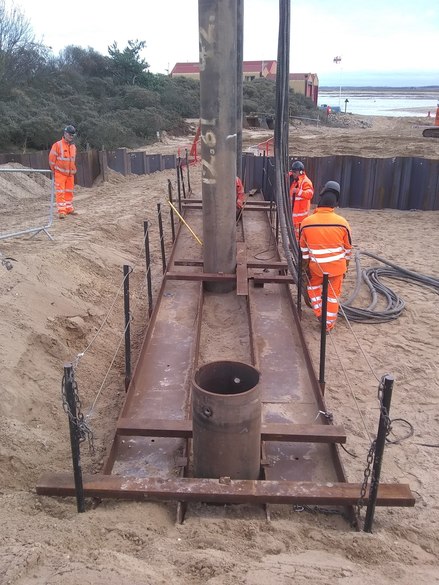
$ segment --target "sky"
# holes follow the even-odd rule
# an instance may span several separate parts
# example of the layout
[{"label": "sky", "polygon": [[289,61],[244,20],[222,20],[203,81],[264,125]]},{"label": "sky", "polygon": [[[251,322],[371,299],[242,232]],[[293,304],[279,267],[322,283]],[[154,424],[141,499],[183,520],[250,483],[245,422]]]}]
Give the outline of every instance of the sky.
[{"label": "sky", "polygon": [[[290,72],[302,72],[317,73],[321,86],[412,86],[439,85],[439,0],[333,0],[291,0]],[[55,54],[68,45],[91,47],[106,56],[109,45],[116,41],[120,49],[124,48],[129,40],[142,40],[147,43],[141,56],[149,63],[151,72],[167,74],[177,62],[198,62],[198,0],[131,0],[126,4],[97,0],[73,0],[63,11],[51,0],[6,0],[6,5],[19,7],[30,23],[37,39],[50,46]],[[268,60],[277,58],[277,42],[279,22],[279,0],[244,0],[244,60]],[[336,56],[342,57],[339,63],[333,62]]]}]

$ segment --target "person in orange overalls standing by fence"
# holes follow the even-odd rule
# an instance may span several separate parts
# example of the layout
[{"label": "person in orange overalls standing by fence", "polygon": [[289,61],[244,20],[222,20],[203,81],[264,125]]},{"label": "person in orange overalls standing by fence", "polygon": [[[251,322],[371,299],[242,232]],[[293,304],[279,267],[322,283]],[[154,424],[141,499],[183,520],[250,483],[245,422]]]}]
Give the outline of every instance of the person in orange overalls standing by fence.
[{"label": "person in orange overalls standing by fence", "polygon": [[307,289],[313,310],[317,318],[321,318],[322,310],[322,286],[324,272],[329,275],[326,330],[330,331],[335,325],[338,313],[339,300],[342,290],[342,283],[348,268],[352,247],[351,230],[349,224],[345,218],[335,213],[334,209],[338,204],[340,192],[340,185],[334,181],[328,181],[321,192],[318,205],[313,214],[303,220],[300,231],[300,246],[303,262],[302,266],[308,277],[308,284]]},{"label": "person in orange overalls standing by fence", "polygon": [[236,215],[237,221],[242,216],[242,212],[245,204],[245,193],[242,181],[239,177],[236,177]]},{"label": "person in orange overalls standing by fence", "polygon": [[76,173],[76,147],[73,143],[76,134],[76,130],[72,125],[68,125],[64,130],[63,137],[53,145],[49,154],[49,164],[52,171],[54,173],[55,195],[58,214],[59,219],[64,219],[67,215],[75,213],[73,205],[74,181],[74,176]]},{"label": "person in orange overalls standing by fence", "polygon": [[292,219],[297,241],[299,241],[299,232],[301,223],[309,214],[311,200],[314,194],[313,184],[306,174],[304,164],[300,161],[294,161],[291,166],[291,170],[289,174],[290,178],[290,197],[292,209]]}]

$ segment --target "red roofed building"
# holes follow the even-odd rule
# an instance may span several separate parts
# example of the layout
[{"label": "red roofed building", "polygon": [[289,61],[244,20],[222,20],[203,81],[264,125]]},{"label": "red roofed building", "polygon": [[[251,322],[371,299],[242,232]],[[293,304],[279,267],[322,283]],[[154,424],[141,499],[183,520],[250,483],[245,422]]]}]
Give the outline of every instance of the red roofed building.
[{"label": "red roofed building", "polygon": [[[318,78],[317,74],[309,73],[290,73],[289,78],[289,85],[294,91],[312,99],[315,104],[317,104],[318,94]],[[264,60],[262,61],[243,61],[243,77],[244,81],[251,81],[257,78],[265,78],[275,81],[277,69],[277,60]],[[189,77],[193,79],[199,79],[199,63],[176,63],[170,74],[171,77],[180,76]]]},{"label": "red roofed building", "polygon": [[289,73],[289,86],[293,89],[295,93],[300,93],[311,99],[317,106],[319,82],[317,74],[309,73]]},{"label": "red roofed building", "polygon": [[171,72],[170,73],[170,77],[180,76],[189,77],[195,79],[199,79],[200,71],[199,64],[198,62],[194,63],[187,62],[185,63],[176,63]]},{"label": "red roofed building", "polygon": [[265,61],[243,61],[243,77],[245,81],[252,81],[253,79],[262,77],[267,78],[270,76],[276,76],[277,66],[277,62],[274,60],[269,60]]}]

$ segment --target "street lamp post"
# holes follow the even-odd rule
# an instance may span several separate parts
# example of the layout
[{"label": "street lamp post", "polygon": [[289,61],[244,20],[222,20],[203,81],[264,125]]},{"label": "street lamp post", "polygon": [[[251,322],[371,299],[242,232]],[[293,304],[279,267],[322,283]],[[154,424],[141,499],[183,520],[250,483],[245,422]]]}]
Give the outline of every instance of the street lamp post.
[{"label": "street lamp post", "polygon": [[[342,72],[342,68],[340,65],[339,89],[339,107],[341,111],[341,80]],[[342,56],[336,56],[333,60],[333,62],[337,64],[341,63],[342,58],[340,57]]]}]

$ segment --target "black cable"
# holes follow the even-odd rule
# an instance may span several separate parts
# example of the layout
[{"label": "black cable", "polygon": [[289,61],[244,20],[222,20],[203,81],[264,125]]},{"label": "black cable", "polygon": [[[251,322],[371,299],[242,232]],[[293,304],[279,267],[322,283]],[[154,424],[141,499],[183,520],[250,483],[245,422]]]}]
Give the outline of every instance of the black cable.
[{"label": "black cable", "polygon": [[408,421],[406,419],[400,418],[394,418],[396,419],[391,419],[390,424],[390,431],[393,435],[393,428],[392,428],[395,422],[403,423],[405,425],[409,427],[409,431],[408,432],[405,436],[392,440],[387,437],[386,438],[386,442],[389,444],[399,444],[403,441],[406,440],[414,435],[414,428],[412,424]]},{"label": "black cable", "polygon": [[350,452],[348,449],[347,450],[343,444],[340,444],[340,447],[349,455],[354,458],[358,458],[358,456],[354,453]]},{"label": "black cable", "polygon": [[[349,321],[367,323],[380,323],[394,320],[400,316],[405,307],[405,301],[388,286],[382,282],[381,278],[389,278],[428,287],[439,294],[439,279],[408,270],[367,251],[358,251],[355,256],[356,280],[354,290],[345,302],[340,305]],[[364,308],[351,306],[361,291],[362,284],[366,285],[369,290],[371,301],[368,307]],[[375,267],[362,270],[360,260],[360,255],[368,256],[386,265],[385,267]],[[385,308],[380,310],[374,309],[380,300],[385,302]]]},{"label": "black cable", "polygon": [[289,135],[289,58],[290,36],[290,0],[279,0],[279,25],[277,70],[276,77],[276,109],[274,138],[275,158],[275,199],[277,208],[282,244],[289,271],[293,279],[297,283],[298,248],[293,229],[289,188],[288,163]]}]

